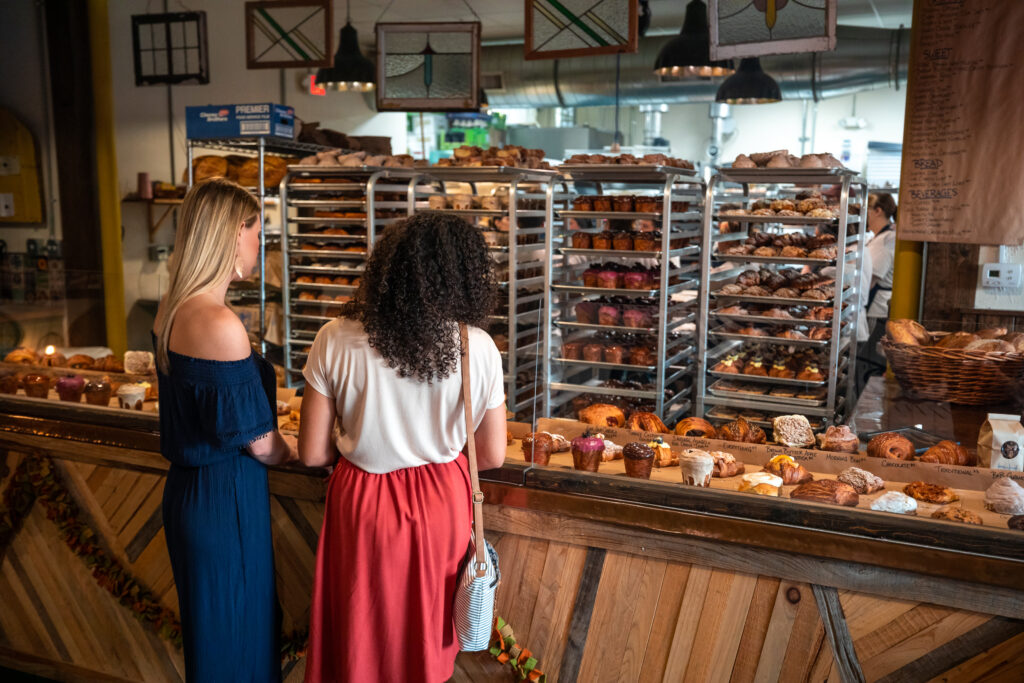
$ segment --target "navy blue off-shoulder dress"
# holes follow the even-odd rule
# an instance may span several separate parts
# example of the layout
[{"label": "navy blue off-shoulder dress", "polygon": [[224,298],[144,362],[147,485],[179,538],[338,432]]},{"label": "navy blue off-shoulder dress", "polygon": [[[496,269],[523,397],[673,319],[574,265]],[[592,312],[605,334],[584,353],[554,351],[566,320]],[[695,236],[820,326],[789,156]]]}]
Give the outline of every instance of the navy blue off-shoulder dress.
[{"label": "navy blue off-shoulder dress", "polygon": [[170,375],[158,373],[160,404],[160,437],[162,453],[170,462],[163,498],[163,523],[178,595],[187,681],[280,681],[279,625],[280,617],[275,588],[267,471],[264,465],[248,454],[246,445],[276,428],[274,371],[267,361],[254,353],[245,360],[223,362],[199,359],[169,352]]}]

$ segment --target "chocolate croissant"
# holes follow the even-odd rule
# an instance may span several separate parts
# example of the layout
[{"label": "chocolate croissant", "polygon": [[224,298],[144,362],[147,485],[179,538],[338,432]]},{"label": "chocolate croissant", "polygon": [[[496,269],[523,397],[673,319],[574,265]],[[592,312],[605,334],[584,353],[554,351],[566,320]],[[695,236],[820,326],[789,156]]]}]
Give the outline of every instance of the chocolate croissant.
[{"label": "chocolate croissant", "polygon": [[885,433],[874,437],[869,441],[867,452],[870,457],[900,460],[912,460],[914,456],[914,446],[906,437],[893,433]]},{"label": "chocolate croissant", "polygon": [[717,435],[719,439],[727,441],[746,443],[765,443],[766,439],[766,435],[762,429],[755,425],[751,425],[743,418],[741,417],[734,421],[723,424],[717,431]]},{"label": "chocolate croissant", "polygon": [[628,429],[640,431],[663,433],[669,433],[669,429],[664,424],[658,416],[650,412],[636,411],[631,413],[627,421],[626,426]]},{"label": "chocolate croissant", "polygon": [[973,466],[977,465],[977,456],[971,453],[964,447],[952,441],[944,440],[928,449],[925,454],[921,456],[920,461],[925,462],[949,465],[966,466]]},{"label": "chocolate croissant", "polygon": [[693,417],[682,419],[676,426],[674,431],[676,435],[712,439],[717,437],[717,429],[709,422],[703,418]]}]

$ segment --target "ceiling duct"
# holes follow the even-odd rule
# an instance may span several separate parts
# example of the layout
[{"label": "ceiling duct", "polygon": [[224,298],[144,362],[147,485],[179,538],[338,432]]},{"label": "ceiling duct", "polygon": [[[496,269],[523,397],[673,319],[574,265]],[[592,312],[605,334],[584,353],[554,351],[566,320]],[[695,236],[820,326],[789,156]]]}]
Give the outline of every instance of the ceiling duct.
[{"label": "ceiling duct", "polygon": [[[785,100],[810,99],[817,100],[873,89],[901,86],[906,82],[910,29],[889,30],[846,26],[837,26],[837,48],[830,52],[767,56],[761,58],[763,68],[778,82]],[[615,55],[556,60],[523,60],[522,45],[496,45],[482,48],[481,73],[500,76],[501,89],[486,89],[490,107],[579,107],[611,105],[615,104],[615,82],[610,76],[616,69]],[[713,102],[722,79],[661,82],[651,67],[666,39],[660,36],[640,39],[638,53],[621,55],[620,103],[627,105],[663,103]]]}]

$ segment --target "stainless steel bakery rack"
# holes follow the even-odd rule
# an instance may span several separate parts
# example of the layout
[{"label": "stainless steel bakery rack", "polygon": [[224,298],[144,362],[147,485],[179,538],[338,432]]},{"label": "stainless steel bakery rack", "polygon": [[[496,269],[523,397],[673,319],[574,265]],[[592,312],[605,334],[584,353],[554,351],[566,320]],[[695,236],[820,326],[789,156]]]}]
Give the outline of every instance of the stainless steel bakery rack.
[{"label": "stainless steel bakery rack", "polygon": [[[792,413],[806,414],[816,427],[843,423],[855,403],[857,328],[861,298],[864,249],[863,228],[866,224],[867,186],[864,180],[848,169],[720,169],[708,182],[705,199],[704,236],[701,264],[700,313],[697,360],[696,412],[717,424],[741,416],[768,428],[774,415]],[[812,230],[835,235],[836,258],[812,258],[808,255],[763,254],[722,252],[712,239],[714,225],[740,226],[744,235],[759,232],[782,234]],[[779,271],[786,267],[815,274],[830,268],[834,282],[829,298],[777,297],[759,291],[751,295],[721,291],[725,285],[734,283],[744,269]],[[780,377],[732,372],[729,363],[719,363],[746,349],[774,350],[778,357],[794,353],[818,351],[827,376]],[[821,186],[840,186],[835,216],[815,218],[801,215],[754,215],[753,195],[784,198]],[[812,306],[830,308],[827,320],[804,318]],[[770,311],[746,310],[747,305],[771,307]],[[732,204],[722,201],[727,187]],[[849,210],[859,202],[859,212]]]},{"label": "stainless steel bakery rack", "polygon": [[[267,186],[265,182],[265,158],[268,153],[287,157],[304,156],[327,150],[324,146],[273,136],[253,136],[251,137],[227,138],[187,139],[187,179],[189,188],[194,183],[193,160],[197,149],[224,152],[242,156],[255,157],[258,162],[258,181],[256,186],[248,188],[256,197],[260,206],[260,224],[265,227],[265,199],[276,194],[278,189],[276,185]],[[272,243],[275,237],[268,237],[266,230],[261,230],[258,271],[258,278],[254,287],[243,284],[232,288],[229,294],[237,300],[246,301],[257,300],[259,308],[258,341],[262,354],[267,354],[267,300],[281,301],[279,289],[268,285],[266,275],[266,249],[268,242]],[[282,205],[282,224],[285,210]]]},{"label": "stainless steel bakery rack", "polygon": [[[700,280],[700,249],[705,236],[703,205],[706,185],[692,170],[665,166],[602,165],[564,165],[558,169],[573,183],[574,199],[596,191],[588,208],[568,208],[557,213],[563,224],[548,234],[545,325],[549,332],[543,352],[548,380],[544,387],[544,402],[551,407],[548,415],[573,417],[586,396],[631,399],[658,414],[670,426],[690,411],[696,348],[694,325],[696,321],[695,296]],[[615,244],[593,245],[594,238],[619,221],[631,231],[639,220],[648,223],[644,228],[661,230],[643,249],[615,249]],[[646,268],[655,281],[609,288],[583,283],[585,278],[593,280],[593,265],[606,261],[618,268]],[[634,195],[653,210],[595,210],[594,197]],[[592,310],[602,300],[611,307],[628,309],[631,327],[624,326],[625,320],[579,318],[577,304]],[[597,344],[603,341],[615,349],[610,357],[596,358]],[[579,354],[579,344],[594,344],[590,359]],[[573,241],[584,233],[592,234],[589,247]],[[639,358],[629,359],[633,347],[645,349]]]},{"label": "stainless steel bakery rack", "polygon": [[315,166],[290,165],[280,188],[283,220],[288,237],[281,243],[285,269],[283,292],[286,384],[292,386],[299,384],[309,348],[320,328],[339,314],[341,305],[353,295],[376,240],[387,225],[413,213],[418,184],[427,182],[420,169],[402,168]]},{"label": "stainless steel bakery rack", "polygon": [[516,419],[534,423],[536,417],[546,414],[540,391],[543,381],[543,348],[548,331],[543,324],[545,299],[545,237],[550,227],[561,222],[555,211],[564,209],[570,198],[563,179],[555,171],[504,166],[464,167],[455,166],[424,169],[424,173],[434,182],[433,187],[420,186],[416,194],[416,212],[435,212],[459,215],[483,230],[496,266],[502,294],[498,310],[490,317],[488,330],[500,350],[503,362],[507,409],[516,415]]}]

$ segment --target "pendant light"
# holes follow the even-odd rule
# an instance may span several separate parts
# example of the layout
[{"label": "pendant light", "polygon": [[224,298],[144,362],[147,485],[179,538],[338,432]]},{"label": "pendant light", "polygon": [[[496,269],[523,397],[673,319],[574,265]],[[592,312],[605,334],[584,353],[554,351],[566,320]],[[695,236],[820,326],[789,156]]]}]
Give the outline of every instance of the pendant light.
[{"label": "pendant light", "polygon": [[333,66],[319,69],[316,75],[316,83],[329,90],[366,92],[375,88],[375,65],[361,53],[356,29],[352,26],[350,20],[349,3],[346,2],[346,25],[341,29],[338,49],[334,57]]},{"label": "pendant light", "polygon": [[716,95],[716,101],[731,104],[759,104],[779,102],[782,98],[780,88],[777,82],[762,70],[759,58],[742,58],[738,70],[721,84]]},{"label": "pendant light", "polygon": [[691,0],[687,6],[683,26],[680,34],[665,44],[659,53],[654,66],[654,72],[664,80],[691,78],[707,78],[728,76],[734,72],[734,63],[730,60],[710,61],[710,35],[708,21],[707,7],[703,0]]}]

